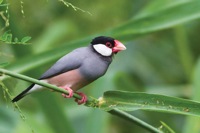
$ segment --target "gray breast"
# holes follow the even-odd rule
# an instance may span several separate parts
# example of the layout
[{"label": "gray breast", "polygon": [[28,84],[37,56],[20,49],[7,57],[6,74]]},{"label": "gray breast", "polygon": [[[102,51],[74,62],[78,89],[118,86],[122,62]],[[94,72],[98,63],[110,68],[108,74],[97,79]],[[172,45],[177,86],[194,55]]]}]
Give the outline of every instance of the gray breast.
[{"label": "gray breast", "polygon": [[93,81],[102,76],[105,74],[109,66],[112,61],[112,57],[104,57],[94,52],[95,53],[89,54],[88,53],[88,57],[84,59],[84,61],[80,68],[79,69],[82,75],[88,80]]}]

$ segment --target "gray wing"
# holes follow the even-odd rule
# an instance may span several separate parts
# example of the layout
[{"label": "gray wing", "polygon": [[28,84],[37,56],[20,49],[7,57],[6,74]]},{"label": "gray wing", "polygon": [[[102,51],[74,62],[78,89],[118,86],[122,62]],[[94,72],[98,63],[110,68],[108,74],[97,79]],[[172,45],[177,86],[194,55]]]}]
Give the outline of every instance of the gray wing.
[{"label": "gray wing", "polygon": [[78,69],[82,64],[85,57],[83,54],[85,53],[85,48],[81,48],[77,49],[69,53],[61,58],[49,69],[42,75],[40,79],[46,79],[63,73],[71,70]]}]

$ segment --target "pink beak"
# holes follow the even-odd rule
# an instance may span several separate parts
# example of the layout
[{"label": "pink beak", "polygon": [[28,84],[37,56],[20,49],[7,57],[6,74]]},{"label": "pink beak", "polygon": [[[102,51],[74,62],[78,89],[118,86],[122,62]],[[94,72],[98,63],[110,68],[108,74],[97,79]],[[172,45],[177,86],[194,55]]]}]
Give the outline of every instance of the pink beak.
[{"label": "pink beak", "polygon": [[114,40],[115,44],[115,46],[113,48],[113,52],[116,53],[123,50],[126,50],[126,48],[120,41],[116,40]]}]

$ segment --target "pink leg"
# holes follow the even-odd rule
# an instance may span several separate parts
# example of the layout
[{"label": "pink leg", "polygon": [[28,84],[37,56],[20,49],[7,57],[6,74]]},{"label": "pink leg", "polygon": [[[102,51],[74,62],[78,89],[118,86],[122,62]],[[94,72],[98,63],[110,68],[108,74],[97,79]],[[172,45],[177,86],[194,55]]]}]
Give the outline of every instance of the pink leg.
[{"label": "pink leg", "polygon": [[86,103],[87,99],[87,97],[84,93],[78,92],[74,92],[77,94],[81,96],[83,98],[81,100],[77,99],[75,99],[75,102],[77,102],[79,106],[80,105]]},{"label": "pink leg", "polygon": [[73,90],[71,88],[64,86],[66,87],[60,87],[68,91],[69,94],[67,95],[63,93],[62,96],[65,98],[71,98],[73,95]]}]

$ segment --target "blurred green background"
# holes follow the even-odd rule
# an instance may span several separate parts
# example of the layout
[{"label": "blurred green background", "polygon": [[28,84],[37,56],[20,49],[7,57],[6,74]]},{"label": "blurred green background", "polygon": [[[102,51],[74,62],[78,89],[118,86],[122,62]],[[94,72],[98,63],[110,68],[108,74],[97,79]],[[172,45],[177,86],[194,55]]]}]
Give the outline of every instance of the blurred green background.
[{"label": "blurred green background", "polygon": [[[161,94],[197,100],[200,100],[200,86],[199,82],[200,76],[200,65],[198,62],[200,47],[200,39],[199,35],[200,27],[200,0],[128,0],[124,1],[120,0],[102,0],[95,1],[87,0],[77,1],[67,0],[67,1],[80,8],[91,13],[92,15],[79,10],[75,11],[72,7],[68,7],[58,0],[37,0],[33,1],[27,0],[16,1],[6,0],[3,4],[9,3],[9,6],[0,6],[0,22],[1,36],[5,31],[10,30],[14,37],[21,38],[25,36],[31,36],[30,45],[7,44],[0,42],[0,63],[7,62],[10,64],[4,68],[36,78],[37,78],[54,63],[57,59],[75,48],[88,45],[93,37],[99,35],[106,35],[111,36],[126,44],[127,50],[120,53],[115,56],[114,60],[105,76],[96,81],[82,90],[89,96],[97,98],[103,95],[103,92],[110,90],[120,90],[136,92],[136,91],[143,92]],[[23,114],[26,118],[24,121],[20,116],[20,113],[13,107],[9,100],[5,100],[3,91],[0,91],[0,133],[66,133],[129,133],[133,132],[140,133],[145,133],[149,132],[134,124],[111,115],[98,109],[88,108],[84,106],[77,106],[72,99],[65,99],[59,94],[46,91],[30,95],[18,102]],[[180,115],[143,111],[139,111],[129,112],[139,118],[156,127],[161,126],[160,121],[167,123],[170,127],[178,133],[182,132],[186,133],[190,132],[195,133],[200,133],[200,118],[188,117]],[[30,83],[13,78],[9,78],[4,81],[13,97],[26,88]],[[4,15],[9,21],[9,26],[5,27]]]}]

